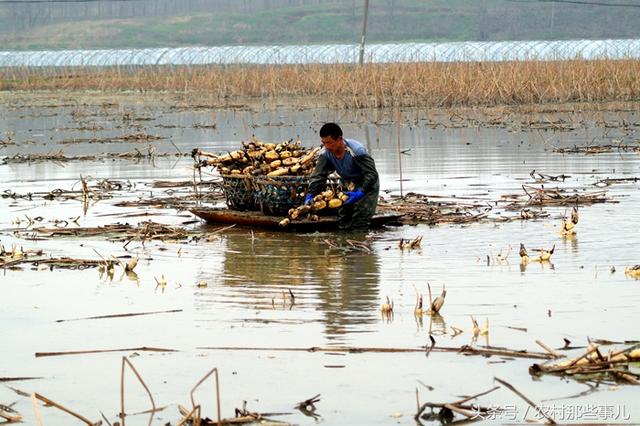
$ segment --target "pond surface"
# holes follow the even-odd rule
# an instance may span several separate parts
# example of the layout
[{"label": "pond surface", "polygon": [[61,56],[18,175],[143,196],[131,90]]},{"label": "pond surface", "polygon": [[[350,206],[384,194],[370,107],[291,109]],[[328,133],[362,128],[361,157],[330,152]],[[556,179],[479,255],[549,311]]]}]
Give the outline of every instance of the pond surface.
[{"label": "pond surface", "polygon": [[[249,411],[291,413],[273,418],[297,424],[415,424],[416,388],[421,402],[449,402],[493,388],[495,376],[508,382],[563,422],[640,422],[639,387],[605,382],[595,386],[553,376],[532,377],[527,370],[537,360],[437,352],[389,353],[275,350],[337,347],[420,348],[433,336],[437,347],[494,346],[542,352],[536,340],[558,349],[567,338],[576,346],[585,346],[590,338],[621,342],[640,339],[640,282],[624,274],[625,266],[639,264],[640,184],[627,181],[602,188],[594,185],[599,179],[640,177],[639,152],[617,150],[595,155],[555,153],[552,147],[639,143],[640,118],[636,106],[549,107],[535,112],[404,110],[398,127],[395,111],[338,111],[315,107],[241,106],[226,109],[193,101],[147,96],[37,95],[3,93],[0,108],[0,156],[59,152],[71,156],[153,149],[172,155],[153,159],[11,162],[0,165],[0,190],[20,194],[80,189],[80,178],[126,182],[128,187],[83,209],[80,200],[0,197],[0,242],[7,250],[15,244],[26,250],[42,249],[49,256],[99,260],[101,256],[139,255],[136,276],[124,275],[118,267],[112,279],[94,268],[76,270],[23,266],[0,271],[0,378],[37,377],[33,380],[5,381],[0,388],[0,404],[13,405],[29,425],[36,422],[30,400],[9,388],[39,393],[97,422],[101,412],[113,423],[120,408],[120,367],[126,355],[143,377],[158,406],[168,406],[151,420],[147,414],[128,417],[126,424],[178,424],[177,404],[191,407],[189,392],[214,366],[219,370],[222,416],[229,417],[246,401]],[[198,148],[214,152],[234,149],[254,134],[261,140],[277,142],[298,136],[308,148],[318,143],[317,129],[327,120],[341,123],[347,136],[364,142],[378,163],[383,197],[414,191],[434,197],[492,203],[507,194],[523,194],[522,185],[536,185],[529,172],[570,176],[544,185],[593,192],[604,190],[612,202],[581,207],[576,236],[563,239],[558,228],[564,207],[543,207],[550,218],[524,221],[489,220],[465,225],[403,226],[371,231],[367,235],[320,233],[296,234],[206,225],[185,211],[147,206],[117,207],[116,203],[153,196],[168,196],[175,190],[154,187],[157,180],[185,181],[193,178],[193,159],[172,154]],[[101,237],[29,238],[34,226],[55,227],[54,221],[67,220],[66,228],[152,221],[212,232],[208,241],[170,242],[152,241],[110,242]],[[481,404],[506,408],[491,423],[521,423],[537,416],[520,398],[504,387],[479,399]],[[446,287],[446,302],[439,316],[415,319],[416,290],[428,300],[427,282],[436,294]],[[127,371],[126,412],[140,412],[150,407],[147,395]],[[531,248],[556,246],[551,263],[520,266],[519,243]],[[215,386],[209,380],[194,394],[206,417],[216,417]],[[125,351],[35,358],[37,352],[140,348],[167,348],[176,352]],[[72,418],[57,409],[40,407],[45,424],[72,424]],[[293,406],[320,393],[315,417],[304,415]],[[489,336],[472,340],[471,316],[490,324]],[[423,236],[421,250],[399,250],[397,241]],[[174,310],[145,316],[87,320],[90,316]],[[137,134],[154,135],[161,139],[110,142],[105,139]],[[381,318],[380,307],[387,297],[395,303],[392,320]],[[348,239],[364,242],[370,251],[349,248]],[[511,246],[507,261],[495,260]],[[398,128],[402,163],[401,182],[398,151]],[[25,219],[39,217],[41,222],[30,225]],[[563,352],[576,357],[585,350]],[[514,213],[495,211],[494,218]],[[455,337],[451,326],[465,331]],[[163,274],[167,286],[156,286]]]}]

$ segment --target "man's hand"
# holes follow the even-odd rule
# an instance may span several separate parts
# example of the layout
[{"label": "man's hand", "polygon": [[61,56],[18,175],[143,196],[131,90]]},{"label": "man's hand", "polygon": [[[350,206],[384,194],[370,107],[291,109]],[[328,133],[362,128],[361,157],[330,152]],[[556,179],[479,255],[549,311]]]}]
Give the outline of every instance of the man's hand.
[{"label": "man's hand", "polygon": [[313,203],[313,198],[314,198],[312,194],[308,193],[307,194],[304,200],[303,204],[305,205],[309,205]]},{"label": "man's hand", "polygon": [[358,188],[354,191],[348,191],[344,193],[350,197],[344,202],[344,205],[347,205],[352,204],[358,201],[363,198],[365,194],[362,189]]}]

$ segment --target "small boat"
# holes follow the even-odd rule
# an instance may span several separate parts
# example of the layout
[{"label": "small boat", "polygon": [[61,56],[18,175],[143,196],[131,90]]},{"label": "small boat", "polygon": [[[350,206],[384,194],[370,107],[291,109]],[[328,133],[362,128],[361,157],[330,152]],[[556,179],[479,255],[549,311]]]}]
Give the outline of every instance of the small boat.
[{"label": "small boat", "polygon": [[[239,211],[226,208],[194,208],[189,210],[195,215],[203,219],[209,224],[226,225],[234,225],[246,227],[265,228],[282,231],[304,231],[337,230],[337,216],[320,216],[318,221],[313,221],[308,219],[294,220],[288,225],[284,227],[279,224],[283,217],[279,216],[269,216],[257,211]],[[400,225],[399,219],[404,215],[399,214],[385,213],[385,214],[375,214],[371,220],[371,228],[380,227],[386,225]]]}]

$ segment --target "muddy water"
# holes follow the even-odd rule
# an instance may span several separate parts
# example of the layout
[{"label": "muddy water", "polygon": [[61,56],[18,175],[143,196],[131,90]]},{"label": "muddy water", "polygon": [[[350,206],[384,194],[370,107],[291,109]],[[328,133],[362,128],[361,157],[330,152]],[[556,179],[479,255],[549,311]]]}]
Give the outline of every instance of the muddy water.
[{"label": "muddy water", "polygon": [[[566,337],[575,345],[586,345],[588,337],[618,341],[638,339],[640,282],[624,275],[624,266],[640,263],[637,253],[640,195],[637,182],[604,187],[613,203],[582,207],[576,237],[561,238],[558,227],[563,208],[544,208],[550,219],[458,225],[392,227],[362,235],[319,233],[298,235],[236,228],[219,232],[209,241],[177,243],[147,242],[113,243],[97,237],[30,240],[26,217],[42,216],[41,225],[78,216],[81,227],[151,220],[192,229],[218,231],[217,227],[195,222],[189,212],[149,207],[117,207],[114,203],[171,192],[152,187],[155,180],[186,180],[192,177],[191,158],[171,157],[140,161],[116,160],[0,164],[0,190],[22,193],[79,188],[79,176],[128,182],[131,188],[91,205],[85,214],[79,201],[0,198],[0,241],[6,248],[14,244],[56,256],[96,259],[102,256],[140,255],[137,276],[101,276],[96,269],[4,270],[0,278],[0,377],[35,377],[39,379],[4,383],[21,390],[40,393],[97,422],[101,411],[113,423],[119,410],[120,357],[129,356],[151,390],[157,405],[168,407],[154,416],[153,425],[178,422],[177,404],[190,406],[189,391],[213,367],[219,368],[223,417],[230,417],[246,401],[251,411],[291,413],[277,419],[300,424],[414,424],[417,387],[421,402],[447,402],[494,387],[494,376],[509,382],[564,422],[627,422],[640,420],[637,387],[602,383],[592,390],[578,381],[553,377],[533,378],[527,371],[534,360],[459,355],[454,353],[361,353],[277,351],[273,349],[336,346],[410,348],[425,345],[431,332],[438,346],[485,345],[540,351],[536,338],[557,349]],[[617,151],[595,155],[553,153],[551,148],[614,143],[637,144],[640,118],[633,108],[608,113],[602,105],[597,110],[553,113],[403,111],[400,129],[402,175],[400,179],[395,111],[345,112],[325,109],[252,106],[232,109],[175,107],[172,102],[155,99],[27,96],[3,94],[0,118],[0,156],[63,151],[67,156],[156,148],[158,152],[188,152],[196,146],[213,152],[232,149],[255,133],[260,139],[277,141],[299,136],[307,147],[317,143],[316,129],[327,120],[343,122],[346,134],[365,143],[378,163],[384,197],[412,191],[491,204],[505,194],[522,193],[522,184],[534,184],[530,171],[571,177],[545,185],[596,191],[598,179],[640,177],[639,153]],[[508,408],[493,423],[519,422],[537,417],[516,395],[504,388],[479,399],[482,404]],[[440,316],[415,320],[416,289],[427,297],[427,281],[436,294],[446,285],[447,297]],[[520,266],[517,249],[521,241],[531,248],[557,246],[551,263]],[[22,412],[28,425],[36,423],[30,400],[2,385],[0,402]],[[96,354],[35,358],[35,352],[136,348],[145,346],[177,350],[157,353],[137,350]],[[126,412],[138,412],[150,407],[143,389],[128,374],[126,385]],[[215,387],[209,381],[194,395],[208,417],[215,417]],[[296,403],[321,393],[315,420],[292,408]],[[178,312],[126,318],[64,321],[98,315],[171,310]],[[470,315],[490,324],[489,336],[472,343]],[[50,408],[41,408],[45,424],[72,424],[69,416]],[[148,142],[111,142],[103,140],[139,133],[162,137]],[[421,250],[398,250],[398,240],[424,236]],[[394,301],[393,319],[382,319],[379,308],[387,297]],[[347,238],[366,242],[371,251],[348,249]],[[149,424],[148,414],[129,417],[126,424]],[[511,245],[512,251],[504,263],[494,258]],[[161,274],[169,281],[163,289],[155,284]],[[515,214],[494,209],[492,218]],[[465,330],[454,338],[451,326]],[[328,240],[342,248],[331,249]]]}]

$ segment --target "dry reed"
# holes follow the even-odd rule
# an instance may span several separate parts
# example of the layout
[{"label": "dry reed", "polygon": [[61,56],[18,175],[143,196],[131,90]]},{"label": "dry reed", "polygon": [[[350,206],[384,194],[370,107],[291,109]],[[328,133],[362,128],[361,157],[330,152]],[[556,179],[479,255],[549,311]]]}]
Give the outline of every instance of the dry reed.
[{"label": "dry reed", "polygon": [[409,106],[435,107],[517,105],[576,102],[637,101],[640,97],[640,60],[575,60],[566,61],[540,61],[445,63],[428,62],[424,63],[369,64],[364,66],[342,65],[283,65],[261,66],[256,65],[104,68],[0,68],[0,90],[80,90],[123,91],[132,90],[148,92],[161,91],[208,94],[219,100],[254,98],[263,100],[287,98],[316,98],[318,104],[346,108]]}]

